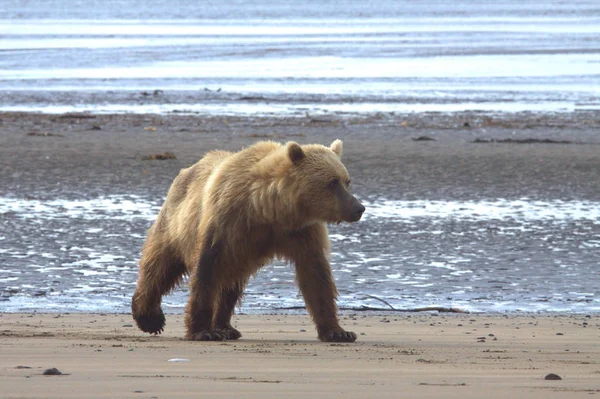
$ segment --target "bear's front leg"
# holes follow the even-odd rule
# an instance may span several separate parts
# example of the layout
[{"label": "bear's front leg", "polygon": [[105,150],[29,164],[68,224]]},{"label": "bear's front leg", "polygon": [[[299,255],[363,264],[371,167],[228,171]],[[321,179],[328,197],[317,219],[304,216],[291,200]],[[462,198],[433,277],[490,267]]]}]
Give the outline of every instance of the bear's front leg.
[{"label": "bear's front leg", "polygon": [[317,328],[319,339],[324,342],[355,342],[357,338],[356,333],[347,331],[340,327],[337,316],[337,307],[335,303],[337,292],[331,272],[330,266],[325,256],[320,257],[316,256],[311,263],[297,263],[296,266],[298,282],[306,304],[307,309],[312,316]]},{"label": "bear's front leg", "polygon": [[203,243],[197,265],[192,275],[191,284],[191,290],[186,311],[185,320],[187,330],[186,339],[196,341],[224,341],[227,337],[225,333],[212,328],[212,322],[214,314],[214,306],[219,291],[217,279],[215,275],[219,262],[222,257],[220,251],[220,245],[212,244],[212,237],[209,235]]},{"label": "bear's front leg", "polygon": [[314,225],[299,232],[292,234],[287,248],[288,256],[295,262],[297,280],[305,301],[307,309],[311,315],[316,325],[319,339],[324,342],[354,342],[357,337],[355,333],[347,331],[340,327],[337,316],[337,307],[335,301],[337,296],[337,292],[331,271],[330,265],[326,257],[326,250],[328,246],[326,226]]}]

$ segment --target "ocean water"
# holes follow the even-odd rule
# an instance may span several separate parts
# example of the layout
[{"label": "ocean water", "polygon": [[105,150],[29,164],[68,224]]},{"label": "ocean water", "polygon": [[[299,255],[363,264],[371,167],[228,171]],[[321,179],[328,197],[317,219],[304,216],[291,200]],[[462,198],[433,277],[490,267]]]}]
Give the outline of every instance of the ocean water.
[{"label": "ocean water", "polygon": [[70,111],[156,113],[180,112],[201,114],[302,116],[312,114],[394,113],[432,111],[450,112],[473,110],[496,112],[534,111],[539,112],[600,109],[600,7],[596,1],[510,1],[484,2],[473,0],[416,2],[412,1],[340,2],[329,0],[293,2],[271,0],[210,2],[149,0],[75,0],[4,0],[0,12],[0,110],[58,113]]},{"label": "ocean water", "polygon": [[[383,299],[398,309],[431,306],[453,307],[468,311],[490,312],[523,311],[600,312],[600,296],[597,276],[600,263],[600,201],[532,201],[525,198],[520,200],[468,201],[391,201],[362,199],[368,210],[361,223],[330,226],[332,246],[331,264],[340,294],[339,306],[359,308],[363,306],[387,307],[372,296]],[[146,231],[160,209],[160,200],[131,195],[113,195],[99,198],[46,200],[0,197],[0,214],[2,218],[0,233],[0,311],[127,311],[137,278],[137,262]],[[262,270],[249,284],[241,311],[249,312],[272,311],[276,308],[302,306],[303,301],[294,282],[294,270],[290,264],[275,262]],[[183,312],[187,297],[187,283],[164,299],[164,309],[169,312]]]}]

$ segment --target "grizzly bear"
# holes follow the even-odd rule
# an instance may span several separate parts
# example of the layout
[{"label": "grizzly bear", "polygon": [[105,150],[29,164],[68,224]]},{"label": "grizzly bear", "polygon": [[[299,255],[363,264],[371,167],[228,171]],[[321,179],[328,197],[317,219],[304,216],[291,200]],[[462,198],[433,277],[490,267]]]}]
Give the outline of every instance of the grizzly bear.
[{"label": "grizzly bear", "polygon": [[338,323],[336,302],[337,292],[328,260],[329,242],[326,223],[357,222],[366,208],[349,192],[350,178],[341,160],[343,141],[337,140],[328,147],[316,144],[306,145],[290,142],[284,145],[274,142],[259,142],[239,152],[211,151],[194,165],[181,171],[172,184],[158,218],[150,228],[142,251],[139,278],[132,300],[132,314],[139,328],[144,332],[159,334],[165,327],[165,318],[161,308],[161,298],[178,284],[185,275],[190,276],[191,288],[185,315],[186,339],[205,341],[238,339],[242,335],[230,323],[236,304],[240,301],[249,278],[276,256],[294,263],[298,284],[321,341],[354,342],[357,334],[343,330]]}]

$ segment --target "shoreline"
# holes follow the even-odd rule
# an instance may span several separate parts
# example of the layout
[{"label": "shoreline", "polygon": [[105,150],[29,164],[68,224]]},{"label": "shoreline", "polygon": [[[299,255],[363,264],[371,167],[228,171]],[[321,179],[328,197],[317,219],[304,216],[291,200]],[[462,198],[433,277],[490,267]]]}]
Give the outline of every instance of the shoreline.
[{"label": "shoreline", "polygon": [[[308,112],[295,115],[272,113],[242,115],[213,113],[182,112],[174,111],[165,113],[147,112],[143,113],[127,112],[104,112],[82,111],[49,112],[0,110],[0,117],[6,121],[14,121],[18,118],[41,122],[46,119],[56,122],[62,120],[66,123],[74,122],[78,119],[113,121],[117,118],[130,122],[149,118],[162,119],[166,123],[165,118],[173,119],[177,125],[192,120],[221,121],[225,118],[233,122],[241,122],[256,124],[272,121],[287,122],[291,124],[330,123],[354,123],[361,124],[375,122],[382,124],[405,122],[404,128],[431,128],[435,127],[451,129],[455,128],[512,127],[532,128],[541,127],[583,128],[600,126],[600,109],[590,108],[583,108],[575,110],[525,110],[512,112],[499,110],[473,110],[439,111],[433,110],[384,112],[386,111],[360,112],[334,112],[312,115]],[[463,122],[470,122],[470,126],[465,126]]]},{"label": "shoreline", "polygon": [[[157,337],[145,335],[136,329],[129,315],[105,314],[50,315],[34,314],[0,314],[2,325],[0,345],[0,382],[4,388],[0,398],[79,398],[83,397],[156,398],[181,398],[199,394],[228,397],[243,395],[248,398],[303,397],[397,397],[400,391],[408,397],[438,398],[459,396],[463,398],[550,397],[570,398],[600,394],[597,376],[600,371],[600,350],[596,344],[600,333],[600,322],[597,316],[531,316],[452,314],[377,315],[349,314],[340,316],[342,326],[358,333],[358,342],[350,344],[320,343],[309,316],[264,315],[260,316],[237,315],[232,321],[244,336],[238,341],[202,343],[183,341],[183,316],[168,316],[166,333]],[[54,367],[65,375],[43,376],[42,371]],[[558,381],[543,379],[552,372],[563,378]]]},{"label": "shoreline", "polygon": [[255,98],[249,95],[249,100],[233,102],[211,102],[204,104],[201,98],[192,102],[182,103],[175,99],[167,102],[141,103],[135,99],[128,103],[120,103],[116,100],[107,101],[104,105],[80,104],[75,107],[67,104],[78,101],[72,99],[63,105],[21,105],[0,107],[0,113],[21,113],[55,115],[67,114],[120,115],[132,114],[141,115],[175,115],[205,117],[217,116],[239,118],[265,117],[270,118],[304,118],[308,115],[319,118],[355,118],[365,115],[373,116],[382,115],[399,115],[417,113],[461,114],[465,113],[489,115],[508,114],[553,114],[599,112],[600,108],[597,104],[580,106],[574,103],[552,101],[528,103],[515,103],[503,101],[493,102],[444,102],[440,103],[424,102],[411,102],[405,103],[403,99],[382,101],[359,101],[352,99],[311,103],[270,100],[259,95]]}]

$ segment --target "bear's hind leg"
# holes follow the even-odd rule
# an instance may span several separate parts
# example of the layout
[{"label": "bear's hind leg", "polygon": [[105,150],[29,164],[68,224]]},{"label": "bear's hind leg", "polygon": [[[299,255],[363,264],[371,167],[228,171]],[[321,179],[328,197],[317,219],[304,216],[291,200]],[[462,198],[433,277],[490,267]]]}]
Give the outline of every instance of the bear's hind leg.
[{"label": "bear's hind leg", "polygon": [[227,338],[225,333],[212,328],[215,311],[215,306],[218,301],[218,294],[221,289],[215,272],[219,270],[219,263],[222,259],[221,248],[221,244],[212,242],[212,234],[208,234],[202,245],[200,252],[200,256],[195,269],[192,275],[191,284],[191,290],[185,316],[185,322],[187,331],[186,336],[187,340],[200,341],[221,341]]},{"label": "bear's hind leg", "polygon": [[171,291],[181,280],[186,273],[186,269],[184,263],[173,255],[168,249],[164,248],[159,252],[154,248],[152,252],[148,247],[140,262],[140,273],[135,293],[132,298],[132,315],[137,325],[142,331],[154,334],[159,334],[164,330],[165,322],[165,317],[161,308],[161,297]]},{"label": "bear's hind leg", "polygon": [[243,292],[244,284],[238,284],[231,288],[227,288],[222,291],[218,307],[213,324],[215,330],[222,331],[225,335],[227,340],[238,340],[242,335],[238,330],[231,326],[231,319],[236,305],[242,296]]}]

